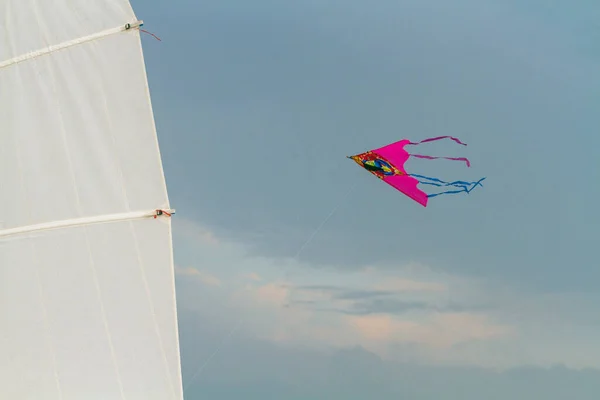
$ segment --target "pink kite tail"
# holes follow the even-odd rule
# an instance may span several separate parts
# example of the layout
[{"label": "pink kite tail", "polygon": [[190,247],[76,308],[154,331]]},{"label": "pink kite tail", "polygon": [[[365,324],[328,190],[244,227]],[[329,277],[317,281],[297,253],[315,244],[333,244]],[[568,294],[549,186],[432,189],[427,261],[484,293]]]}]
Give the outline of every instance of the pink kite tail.
[{"label": "pink kite tail", "polygon": [[454,141],[459,144],[466,146],[466,144],[462,142],[457,138],[450,136],[440,136],[438,137],[428,138],[420,141],[418,142],[410,142],[407,144],[413,145],[417,145],[423,143],[435,141],[445,139],[450,139]]},{"label": "pink kite tail", "polygon": [[426,159],[432,159],[430,160],[437,159],[442,159],[458,161],[463,161],[466,163],[467,167],[470,167],[470,162],[467,158],[461,157],[437,157],[425,155],[411,154],[409,155],[412,157]]}]

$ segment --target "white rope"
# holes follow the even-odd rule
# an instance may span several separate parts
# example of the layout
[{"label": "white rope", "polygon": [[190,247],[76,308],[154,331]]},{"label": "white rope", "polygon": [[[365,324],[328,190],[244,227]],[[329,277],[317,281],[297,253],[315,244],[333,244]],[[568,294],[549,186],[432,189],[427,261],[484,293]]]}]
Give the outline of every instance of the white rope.
[{"label": "white rope", "polygon": [[[53,230],[57,229],[91,225],[103,223],[148,218],[157,216],[157,209],[153,210],[130,212],[87,217],[57,221],[32,225],[0,230],[0,239],[12,236],[40,231]],[[163,210],[170,214],[174,214],[174,210]]]},{"label": "white rope", "polygon": [[6,67],[31,59],[80,44],[96,40],[107,36],[134,28],[138,28],[143,25],[143,21],[137,21],[114,28],[109,29],[93,34],[61,43],[56,45],[52,45],[45,48],[34,51],[0,62],[0,69]]}]

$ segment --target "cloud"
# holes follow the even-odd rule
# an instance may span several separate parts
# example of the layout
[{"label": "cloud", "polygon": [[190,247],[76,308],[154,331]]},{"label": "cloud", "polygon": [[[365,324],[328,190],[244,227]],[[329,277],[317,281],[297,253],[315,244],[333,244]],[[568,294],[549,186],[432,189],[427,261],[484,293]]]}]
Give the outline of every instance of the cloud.
[{"label": "cloud", "polygon": [[349,308],[341,311],[347,314],[379,314],[383,313],[390,314],[403,314],[412,310],[434,310],[438,311],[441,309],[425,302],[409,301],[405,301],[397,299],[368,299],[370,300],[356,302]]},{"label": "cloud", "polygon": [[435,282],[427,282],[417,281],[409,279],[397,278],[388,279],[377,286],[380,290],[386,290],[396,292],[443,292],[447,290],[447,286],[441,283]]},{"label": "cloud", "polygon": [[[561,362],[571,366],[600,366],[600,347],[597,343],[597,322],[592,305],[597,303],[600,295],[578,296],[556,293],[550,297],[528,292],[522,288],[479,279],[441,272],[433,266],[413,264],[380,267],[375,263],[357,270],[343,271],[336,267],[324,265],[320,269],[305,263],[247,255],[245,245],[220,237],[218,246],[195,240],[180,241],[178,248],[179,265],[208,265],[211,269],[178,268],[178,305],[200,312],[213,324],[235,326],[239,321],[244,320],[240,334],[273,342],[287,347],[325,350],[359,345],[384,357],[439,364],[463,364],[507,367],[527,363],[535,365],[550,365]],[[219,290],[205,290],[198,286],[215,287],[217,274],[220,283]]]},{"label": "cloud", "polygon": [[200,275],[200,271],[192,267],[176,267],[175,272],[176,270],[176,274],[184,276],[196,276]]},{"label": "cloud", "polygon": [[[228,313],[234,313],[244,320],[245,331],[260,338],[289,346],[307,346],[313,348],[332,348],[360,345],[384,357],[390,356],[395,344],[407,344],[441,350],[467,342],[491,340],[511,331],[509,327],[492,323],[486,315],[467,313],[469,306],[448,300],[454,292],[453,288],[461,279],[436,273],[430,268],[413,264],[390,271],[373,266],[349,273],[342,273],[336,269],[318,272],[318,279],[301,264],[289,264],[286,269],[290,273],[283,281],[282,267],[277,261],[266,258],[248,258],[234,242],[219,240],[220,250],[213,247],[216,259],[224,259],[217,254],[225,253],[228,267],[214,264],[214,268],[224,271],[235,266],[238,272],[233,274],[223,283],[208,272],[192,268],[180,269],[179,273],[197,277],[204,286],[226,286],[225,298],[207,300],[207,296],[218,296],[213,293],[203,293],[198,305],[211,304],[210,315],[218,313],[214,304],[222,304],[227,307]],[[202,233],[207,230],[197,227],[189,230]]]},{"label": "cloud", "polygon": [[432,347],[446,348],[468,341],[492,339],[505,336],[513,333],[513,328],[492,323],[487,316],[465,313],[436,313],[420,321],[397,318],[393,316],[384,314],[380,315],[358,316],[348,317],[348,323],[357,329],[364,338],[371,340],[394,342],[401,342],[421,344]]},{"label": "cloud", "polygon": [[[463,311],[469,307],[458,304],[448,302],[437,295],[447,290],[447,286],[443,284],[434,282],[421,282],[416,280],[402,279],[390,280],[388,285],[382,284],[376,284],[372,287],[380,289],[362,289],[325,285],[303,285],[295,287],[291,287],[293,295],[290,300],[292,305],[310,307],[322,311],[337,312],[347,314],[376,314],[381,313],[402,314],[412,310],[451,311]],[[411,296],[416,293],[424,294],[426,296]],[[339,306],[334,309],[333,304]],[[407,290],[397,290],[401,288]]]},{"label": "cloud", "polygon": [[198,269],[191,267],[186,267],[184,268],[180,267],[176,267],[176,273],[177,275],[193,277],[206,286],[211,286],[220,287],[222,284],[221,280],[213,275],[207,272],[198,270]]},{"label": "cloud", "polygon": [[263,285],[257,288],[255,293],[256,297],[259,302],[266,303],[270,305],[281,306],[285,304],[289,294],[289,290],[281,285],[278,285],[274,283]]},{"label": "cloud", "polygon": [[[243,314],[254,316],[248,320],[249,329],[258,337],[282,344],[318,348],[360,345],[384,357],[390,357],[390,351],[396,344],[412,344],[425,347],[432,351],[445,350],[459,344],[503,338],[515,332],[512,327],[492,322],[491,318],[483,314],[440,311],[425,302],[398,301],[387,297],[398,295],[393,292],[351,289],[328,285],[295,285],[290,281],[245,285],[233,294],[236,307],[244,308]],[[388,305],[389,311],[361,310],[361,307],[385,308],[376,301],[389,301],[394,307]]]},{"label": "cloud", "polygon": [[[596,400],[600,389],[600,371],[593,369],[570,369],[560,365],[547,368],[524,367],[501,370],[481,367],[439,366],[402,362],[390,357],[383,358],[361,346],[346,346],[334,351],[323,351],[305,347],[298,348],[239,334],[223,345],[222,349],[208,364],[186,392],[186,398],[250,399],[285,398],[320,400],[341,399],[355,400],[373,398],[387,400],[407,398],[424,400],[429,399],[496,400],[511,399],[520,400],[531,399],[562,400],[569,398],[581,400]],[[229,332],[229,327],[222,331],[207,323],[204,316],[183,311],[180,316],[182,356],[184,383],[185,387],[191,378],[213,353],[215,348]]]},{"label": "cloud", "polygon": [[258,282],[263,280],[260,275],[254,272],[246,274],[242,274],[242,278],[252,281]]},{"label": "cloud", "polygon": [[215,234],[211,231],[199,225],[193,221],[189,219],[183,218],[178,216],[174,225],[174,229],[177,234],[183,236],[189,240],[196,241],[213,245],[219,245],[220,243]]}]

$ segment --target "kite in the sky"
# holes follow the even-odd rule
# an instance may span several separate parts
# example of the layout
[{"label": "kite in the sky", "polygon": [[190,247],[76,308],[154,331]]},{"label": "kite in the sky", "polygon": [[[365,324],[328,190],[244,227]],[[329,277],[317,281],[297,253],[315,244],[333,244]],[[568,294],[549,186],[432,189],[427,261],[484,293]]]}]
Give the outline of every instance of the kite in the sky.
[{"label": "kite in the sky", "polygon": [[[405,150],[405,146],[435,141],[448,138],[459,144],[467,146],[458,139],[450,136],[442,136],[423,140],[419,142],[412,142],[406,139],[360,154],[347,157],[352,159],[359,165],[425,207],[427,206],[428,199],[442,194],[469,193],[485,179],[485,177],[475,182],[456,181],[452,182],[446,182],[439,179],[420,175],[407,173],[404,168],[404,163],[411,157],[427,159],[443,159],[459,161],[464,161],[469,168],[471,164],[467,158],[459,157],[436,157],[424,155],[410,154]],[[428,194],[418,188],[418,184],[452,188],[452,190]]]}]

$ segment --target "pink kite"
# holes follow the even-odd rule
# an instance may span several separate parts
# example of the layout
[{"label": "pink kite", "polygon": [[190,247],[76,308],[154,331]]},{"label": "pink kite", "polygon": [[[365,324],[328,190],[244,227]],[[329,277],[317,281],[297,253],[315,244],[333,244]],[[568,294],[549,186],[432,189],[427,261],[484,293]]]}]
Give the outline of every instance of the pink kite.
[{"label": "pink kite", "polygon": [[[485,179],[485,177],[475,182],[456,181],[452,182],[446,182],[439,179],[413,174],[408,174],[404,168],[405,162],[411,157],[427,159],[445,159],[465,162],[468,168],[470,164],[468,159],[461,157],[435,157],[424,155],[410,154],[405,150],[405,146],[412,145],[445,139],[450,139],[461,145],[467,146],[456,138],[449,136],[441,136],[423,140],[419,142],[412,142],[406,139],[385,146],[377,149],[349,157],[362,167],[425,207],[427,206],[428,199],[442,194],[449,194],[465,192],[470,193],[477,185],[482,186],[481,182]],[[454,187],[458,189],[429,194],[418,188],[418,184],[442,187]]]}]

